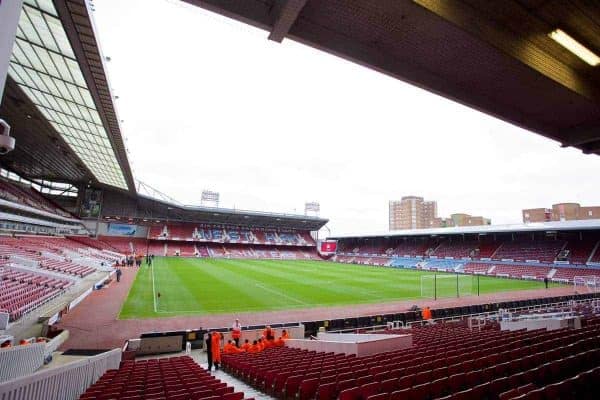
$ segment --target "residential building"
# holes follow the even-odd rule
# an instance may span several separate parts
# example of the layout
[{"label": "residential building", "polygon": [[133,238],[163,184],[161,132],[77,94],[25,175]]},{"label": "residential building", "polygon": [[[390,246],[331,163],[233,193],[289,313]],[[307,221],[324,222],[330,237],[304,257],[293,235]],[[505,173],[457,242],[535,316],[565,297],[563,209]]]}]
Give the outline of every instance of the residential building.
[{"label": "residential building", "polygon": [[551,209],[545,208],[522,209],[522,218],[524,223],[575,220],[600,219],[600,206],[582,206],[578,203],[560,203],[552,205]]}]

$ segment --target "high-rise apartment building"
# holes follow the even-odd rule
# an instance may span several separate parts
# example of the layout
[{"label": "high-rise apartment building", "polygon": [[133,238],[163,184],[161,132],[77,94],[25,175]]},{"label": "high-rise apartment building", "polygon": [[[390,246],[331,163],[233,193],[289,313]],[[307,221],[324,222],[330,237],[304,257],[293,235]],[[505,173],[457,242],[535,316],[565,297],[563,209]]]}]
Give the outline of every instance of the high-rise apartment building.
[{"label": "high-rise apartment building", "polygon": [[419,229],[429,227],[429,222],[437,217],[437,202],[433,201],[425,201],[423,197],[411,196],[404,196],[400,201],[389,201],[389,230],[412,229]]},{"label": "high-rise apartment building", "polygon": [[448,218],[439,218],[437,215],[437,201],[425,201],[423,197],[411,196],[405,196],[398,200],[389,202],[389,230],[413,229],[434,228],[458,226],[469,226],[490,225],[492,220],[479,216],[472,216],[468,214],[460,213],[453,214]]}]

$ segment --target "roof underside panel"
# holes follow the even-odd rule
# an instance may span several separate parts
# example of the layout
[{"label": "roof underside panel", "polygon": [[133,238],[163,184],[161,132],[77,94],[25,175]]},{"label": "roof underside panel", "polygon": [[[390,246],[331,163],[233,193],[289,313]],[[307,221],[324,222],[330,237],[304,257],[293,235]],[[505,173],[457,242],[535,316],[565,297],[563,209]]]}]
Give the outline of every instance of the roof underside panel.
[{"label": "roof underside panel", "polygon": [[206,0],[183,0],[253,25],[280,34],[281,24],[278,16],[283,3],[305,3],[285,35],[289,38],[350,60],[398,78],[555,140],[566,146],[578,147],[585,152],[600,154],[600,67],[591,67],[564,49],[547,36],[552,30],[561,27],[594,51],[600,54],[600,11],[596,5],[578,0],[541,2],[532,0],[493,2],[474,0],[459,0],[448,2],[433,0],[401,0],[391,1],[369,0],[248,0],[243,2]]},{"label": "roof underside panel", "polygon": [[11,126],[11,135],[15,137],[16,143],[15,149],[2,157],[2,165],[28,179],[43,179],[52,181],[87,182],[93,179],[92,175],[56,132],[40,111],[28,98],[15,82],[9,76],[0,110],[1,117],[7,120]]},{"label": "roof underside panel", "polygon": [[[11,124],[18,140],[17,151],[24,157],[16,159],[12,153],[6,160],[9,167],[26,177],[33,178],[40,177],[82,183],[93,181],[134,193],[135,188],[104,71],[99,49],[95,40],[91,20],[83,0],[25,0],[18,27],[9,68],[8,92],[2,104],[2,114]],[[27,144],[38,143],[37,149]],[[57,158],[49,160],[47,154]]]}]

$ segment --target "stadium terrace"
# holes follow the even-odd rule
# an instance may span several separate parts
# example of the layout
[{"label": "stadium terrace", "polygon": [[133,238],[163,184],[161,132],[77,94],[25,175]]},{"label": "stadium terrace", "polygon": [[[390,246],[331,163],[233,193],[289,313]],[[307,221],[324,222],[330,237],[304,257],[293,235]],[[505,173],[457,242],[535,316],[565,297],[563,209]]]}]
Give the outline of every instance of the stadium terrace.
[{"label": "stadium terrace", "polygon": [[[0,399],[23,400],[218,400],[269,399],[328,400],[595,399],[600,390],[600,220],[574,221],[334,235],[324,233],[330,220],[319,216],[319,202],[307,202],[304,215],[218,207],[218,192],[204,193],[214,204],[186,205],[134,178],[121,130],[121,124],[94,21],[94,3],[83,0],[0,0]],[[193,11],[196,6],[265,31],[265,40],[293,40],[409,83],[525,129],[594,157],[600,153],[599,31],[600,9],[591,3],[518,1],[470,2],[335,0],[170,1]]]}]

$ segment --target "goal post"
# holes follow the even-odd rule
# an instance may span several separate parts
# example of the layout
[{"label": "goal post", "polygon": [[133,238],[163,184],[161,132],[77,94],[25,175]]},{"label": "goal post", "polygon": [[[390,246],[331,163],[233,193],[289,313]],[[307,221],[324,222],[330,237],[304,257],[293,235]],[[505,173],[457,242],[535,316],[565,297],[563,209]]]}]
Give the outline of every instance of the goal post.
[{"label": "goal post", "polygon": [[435,299],[437,299],[436,286],[437,282],[436,281],[437,275],[422,275],[420,278],[421,297]]},{"label": "goal post", "polygon": [[574,276],[573,279],[574,291],[577,293],[591,293],[600,291],[600,276],[592,275],[587,276]]},{"label": "goal post", "polygon": [[433,299],[435,300],[444,297],[461,297],[473,294],[473,276],[465,274],[429,274],[421,276],[420,281],[421,297]]}]

